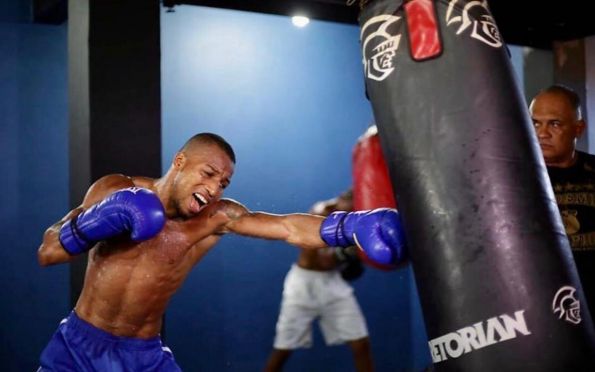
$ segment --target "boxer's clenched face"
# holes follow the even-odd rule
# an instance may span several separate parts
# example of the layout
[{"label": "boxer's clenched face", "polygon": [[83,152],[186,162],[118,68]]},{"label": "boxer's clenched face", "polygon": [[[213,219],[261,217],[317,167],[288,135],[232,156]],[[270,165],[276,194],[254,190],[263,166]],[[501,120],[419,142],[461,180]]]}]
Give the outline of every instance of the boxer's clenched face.
[{"label": "boxer's clenched face", "polygon": [[539,142],[545,161],[548,166],[568,167],[573,164],[576,141],[584,131],[585,125],[583,121],[579,119],[577,112],[572,106],[568,99],[562,94],[550,92],[539,94],[530,105],[530,112]]},{"label": "boxer's clenched face", "polygon": [[207,144],[195,149],[178,154],[174,160],[174,165],[177,171],[173,187],[172,194],[178,213],[185,217],[190,217],[198,213],[209,204],[217,201],[221,198],[224,189],[229,185],[234,169],[234,163],[220,147],[214,144]]}]

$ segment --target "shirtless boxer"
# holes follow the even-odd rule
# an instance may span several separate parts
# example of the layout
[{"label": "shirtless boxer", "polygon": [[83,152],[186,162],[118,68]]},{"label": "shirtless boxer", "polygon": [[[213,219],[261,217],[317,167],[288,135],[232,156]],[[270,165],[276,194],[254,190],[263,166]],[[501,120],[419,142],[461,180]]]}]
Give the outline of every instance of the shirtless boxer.
[{"label": "shirtless boxer", "polygon": [[158,179],[109,175],[98,180],[88,190],[81,205],[46,230],[37,256],[42,266],[68,262],[76,255],[89,251],[87,271],[82,292],[73,311],[60,325],[41,355],[41,371],[89,370],[180,371],[171,352],[161,344],[159,333],[163,316],[170,298],[180,286],[192,268],[215,244],[224,233],[232,233],[267,239],[282,240],[304,249],[353,245],[357,239],[359,246],[372,257],[378,252],[384,255],[388,249],[400,260],[405,252],[397,211],[386,209],[354,213],[336,212],[326,218],[305,214],[276,215],[250,211],[236,201],[221,198],[223,191],[229,184],[234,170],[235,156],[231,146],[222,138],[212,133],[202,133],[190,138],[175,156],[167,173]]},{"label": "shirtless boxer", "polygon": [[[276,333],[272,350],[265,368],[266,372],[280,372],[294,350],[300,348],[309,348],[312,344],[312,325],[317,318],[322,334],[327,345],[347,344],[351,348],[356,372],[373,371],[370,342],[366,322],[352,288],[346,281],[355,279],[361,275],[364,269],[353,247],[343,248],[342,247],[314,250],[301,249],[297,263],[294,263],[285,278],[281,306],[276,326]],[[336,211],[353,211],[352,192],[347,190],[338,197],[315,203],[310,212],[325,217]]]}]

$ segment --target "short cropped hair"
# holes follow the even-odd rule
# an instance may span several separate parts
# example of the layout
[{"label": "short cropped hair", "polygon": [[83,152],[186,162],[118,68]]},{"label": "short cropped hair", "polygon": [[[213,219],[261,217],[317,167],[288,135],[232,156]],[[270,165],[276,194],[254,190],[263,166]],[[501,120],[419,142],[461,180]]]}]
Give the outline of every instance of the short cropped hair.
[{"label": "short cropped hair", "polygon": [[550,93],[563,95],[568,101],[575,112],[578,120],[582,120],[582,115],[581,100],[578,94],[574,90],[567,86],[560,84],[554,84],[540,91],[539,94],[546,93]]},{"label": "short cropped hair", "polygon": [[216,134],[207,132],[202,132],[204,133],[199,133],[193,136],[188,140],[186,142],[178,152],[183,152],[187,150],[192,146],[204,144],[212,144],[216,145],[221,149],[227,154],[234,164],[236,163],[236,159],[234,151],[231,145],[222,137]]}]

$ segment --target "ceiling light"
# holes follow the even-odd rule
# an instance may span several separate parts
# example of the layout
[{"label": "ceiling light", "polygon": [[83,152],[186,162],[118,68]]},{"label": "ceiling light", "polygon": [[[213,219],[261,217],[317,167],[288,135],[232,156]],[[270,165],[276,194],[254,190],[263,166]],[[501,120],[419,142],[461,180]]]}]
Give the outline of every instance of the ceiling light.
[{"label": "ceiling light", "polygon": [[292,23],[297,27],[305,27],[309,22],[310,21],[308,17],[302,16],[293,16],[292,19]]}]

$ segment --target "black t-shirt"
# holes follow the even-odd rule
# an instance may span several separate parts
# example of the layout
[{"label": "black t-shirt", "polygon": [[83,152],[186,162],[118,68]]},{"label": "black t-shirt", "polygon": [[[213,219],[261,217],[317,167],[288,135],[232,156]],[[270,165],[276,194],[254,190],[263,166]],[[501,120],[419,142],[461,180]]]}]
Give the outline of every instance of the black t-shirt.
[{"label": "black t-shirt", "polygon": [[595,156],[582,152],[577,152],[577,161],[573,166],[566,168],[547,167],[547,168],[560,212],[570,243],[585,295],[587,299],[591,313],[595,315]]}]

